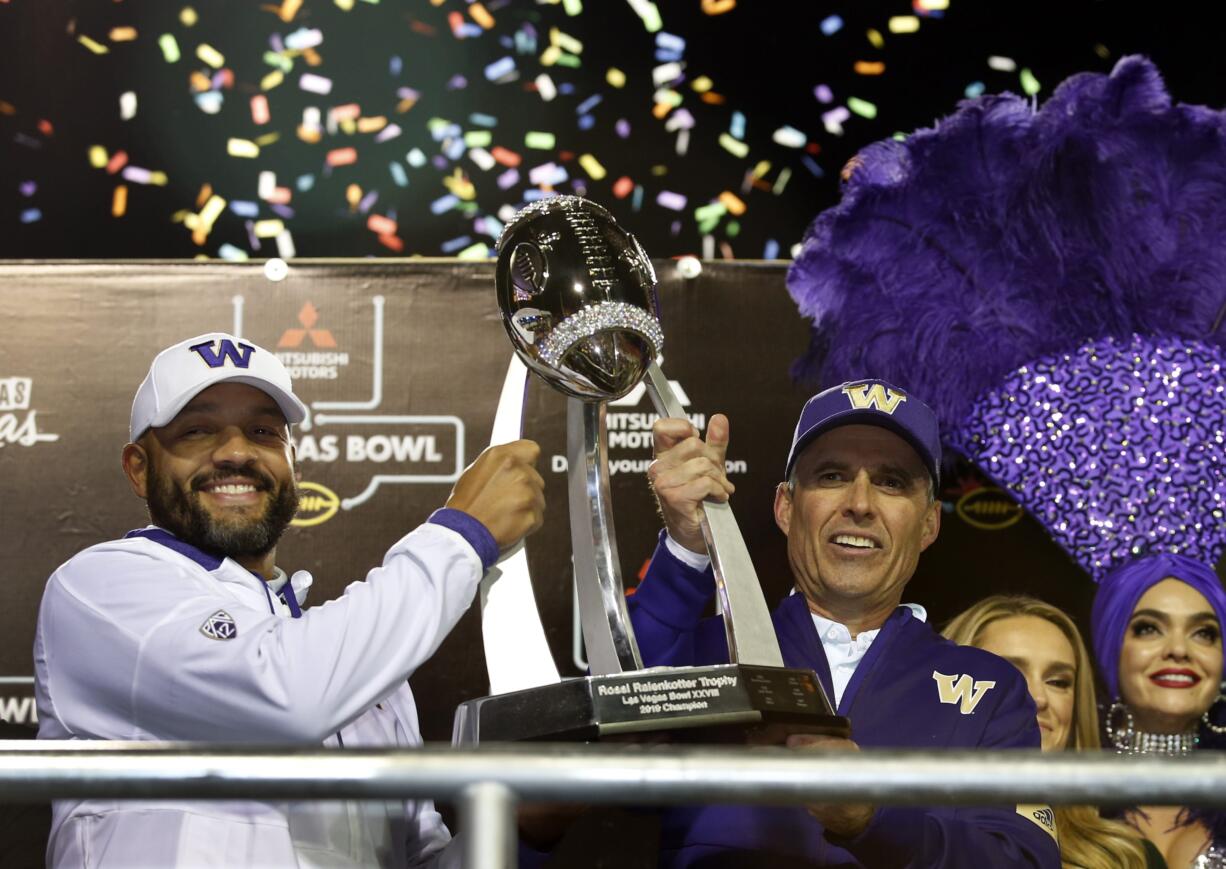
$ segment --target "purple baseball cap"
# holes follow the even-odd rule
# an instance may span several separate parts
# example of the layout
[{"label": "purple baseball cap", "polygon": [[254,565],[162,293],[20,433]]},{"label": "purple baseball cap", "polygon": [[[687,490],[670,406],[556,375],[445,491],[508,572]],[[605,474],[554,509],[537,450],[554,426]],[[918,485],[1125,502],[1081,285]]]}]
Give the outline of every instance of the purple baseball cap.
[{"label": "purple baseball cap", "polygon": [[808,400],[802,411],[796,427],[783,479],[788,479],[801,452],[820,435],[835,428],[852,424],[874,425],[891,431],[907,441],[916,452],[931,476],[934,487],[939,485],[941,450],[939,427],[936,416],[926,404],[901,389],[881,380],[867,379],[849,381],[822,391]]}]

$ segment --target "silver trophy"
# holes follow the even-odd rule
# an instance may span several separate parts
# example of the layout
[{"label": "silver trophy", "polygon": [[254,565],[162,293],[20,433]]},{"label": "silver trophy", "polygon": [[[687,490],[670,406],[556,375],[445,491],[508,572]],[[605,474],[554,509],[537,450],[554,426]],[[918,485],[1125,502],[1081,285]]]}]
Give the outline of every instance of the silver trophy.
[{"label": "silver trophy", "polygon": [[621,733],[718,726],[730,731],[779,722],[846,736],[849,724],[834,714],[819,682],[811,671],[785,668],[764,597],[742,536],[728,504],[707,502],[703,529],[716,580],[718,606],[723,618],[732,663],[718,666],[644,669],[626,608],[614,527],[607,460],[606,402],[625,395],[643,380],[659,415],[685,418],[682,406],[657,362],[663,347],[652,264],[637,241],[600,205],[576,196],[556,196],[525,207],[508,223],[499,240],[496,279],[498,302],[515,351],[494,425],[494,443],[520,438],[528,369],[568,396],[569,509],[576,586],[590,677],[561,680],[545,640],[522,547],[509,555],[487,576],[482,589],[483,634],[492,695],[460,705],[453,738],[458,744],[495,740],[595,738]]}]

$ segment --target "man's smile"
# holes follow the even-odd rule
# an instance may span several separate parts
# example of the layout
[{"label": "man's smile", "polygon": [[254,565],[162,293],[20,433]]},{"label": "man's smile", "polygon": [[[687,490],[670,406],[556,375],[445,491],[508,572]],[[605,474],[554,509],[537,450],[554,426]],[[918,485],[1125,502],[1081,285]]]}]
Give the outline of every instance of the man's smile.
[{"label": "man's smile", "polygon": [[845,533],[840,533],[832,536],[829,541],[838,549],[849,554],[868,553],[882,549],[881,543],[872,537],[861,534]]}]

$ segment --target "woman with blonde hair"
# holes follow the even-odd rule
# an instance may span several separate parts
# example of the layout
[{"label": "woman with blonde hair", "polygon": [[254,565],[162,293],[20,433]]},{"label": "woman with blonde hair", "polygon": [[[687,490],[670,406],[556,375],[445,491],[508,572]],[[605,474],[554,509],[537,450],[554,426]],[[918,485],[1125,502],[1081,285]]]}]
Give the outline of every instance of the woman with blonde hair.
[{"label": "woman with blonde hair", "polygon": [[[983,599],[954,618],[941,633],[955,643],[983,648],[1012,662],[1024,675],[1037,709],[1043,751],[1101,749],[1094,689],[1094,677],[1087,649],[1074,623],[1064,612],[1034,597],[997,595]],[[1062,862],[1066,869],[1138,869],[1164,865],[1158,852],[1131,826],[1104,818],[1092,806],[1066,806],[1055,808]]]}]

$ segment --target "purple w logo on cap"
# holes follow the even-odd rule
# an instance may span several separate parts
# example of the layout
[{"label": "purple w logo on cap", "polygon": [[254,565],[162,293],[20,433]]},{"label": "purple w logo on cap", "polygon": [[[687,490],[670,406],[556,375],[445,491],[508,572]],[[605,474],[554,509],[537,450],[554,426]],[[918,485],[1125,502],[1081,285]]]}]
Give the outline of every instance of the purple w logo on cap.
[{"label": "purple w logo on cap", "polygon": [[908,442],[915,449],[935,484],[939,481],[941,454],[940,436],[936,416],[920,399],[887,382],[873,379],[850,381],[831,387],[812,397],[804,406],[795,431],[785,471],[785,479],[790,475],[800,453],[811,443],[824,433],[839,426],[857,424],[878,426],[892,431]]},{"label": "purple w logo on cap", "polygon": [[215,351],[212,340],[191,346],[189,350],[198,354],[209,368],[222,368],[228,359],[235,367],[245,369],[249,367],[251,355],[254,351],[254,346],[247,344],[241,344],[236,347],[234,343],[228,339],[221,339],[216,342],[219,346]]}]

